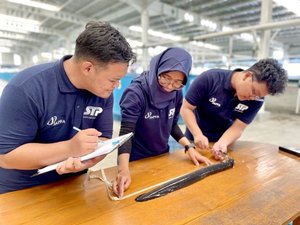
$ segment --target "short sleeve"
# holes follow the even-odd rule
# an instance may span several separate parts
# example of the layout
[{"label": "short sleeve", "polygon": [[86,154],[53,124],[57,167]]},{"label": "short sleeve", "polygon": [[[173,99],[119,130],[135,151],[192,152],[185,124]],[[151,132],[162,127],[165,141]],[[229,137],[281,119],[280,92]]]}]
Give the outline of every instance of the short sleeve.
[{"label": "short sleeve", "polygon": [[0,99],[0,153],[4,154],[26,143],[30,143],[35,139],[38,127],[38,110],[35,103],[33,99],[26,94],[23,89],[8,84],[5,88]]},{"label": "short sleeve", "polygon": [[208,94],[208,80],[207,73],[203,73],[194,79],[189,88],[186,94],[185,98],[190,104],[194,106],[198,106],[200,102],[202,102]]},{"label": "short sleeve", "polygon": [[247,124],[250,124],[253,120],[258,112],[262,106],[263,105],[263,101],[259,101],[253,100],[254,101],[249,101],[248,108],[249,106],[249,110],[248,110],[244,113],[239,115],[237,118]]}]

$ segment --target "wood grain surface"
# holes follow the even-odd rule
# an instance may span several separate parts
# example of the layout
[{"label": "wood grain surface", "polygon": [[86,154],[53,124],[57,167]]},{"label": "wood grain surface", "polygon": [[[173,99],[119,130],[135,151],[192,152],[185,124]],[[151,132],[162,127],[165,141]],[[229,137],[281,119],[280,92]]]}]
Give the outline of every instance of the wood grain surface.
[{"label": "wood grain surface", "polygon": [[[300,209],[300,157],[295,156],[278,150],[278,146],[253,142],[239,141],[230,148],[229,155],[235,159],[235,164],[233,168],[207,177],[189,186],[162,197],[144,202],[135,202],[135,196],[121,201],[111,201],[107,196],[104,184],[100,180],[94,179],[88,180],[86,174],[55,183],[0,195],[0,225],[7,225],[26,224],[35,225],[61,224],[74,225],[92,224],[123,225],[160,224],[164,225],[173,224],[193,224],[218,225],[224,224],[233,225],[239,224],[248,225],[286,224],[294,219],[294,225],[299,225]],[[181,149],[172,153],[130,163],[132,183],[129,189],[125,194],[129,194],[150,186],[198,169],[196,168]],[[116,173],[116,168],[110,168],[105,170],[107,177],[112,181]],[[209,151],[201,151],[205,155],[210,157]]]}]

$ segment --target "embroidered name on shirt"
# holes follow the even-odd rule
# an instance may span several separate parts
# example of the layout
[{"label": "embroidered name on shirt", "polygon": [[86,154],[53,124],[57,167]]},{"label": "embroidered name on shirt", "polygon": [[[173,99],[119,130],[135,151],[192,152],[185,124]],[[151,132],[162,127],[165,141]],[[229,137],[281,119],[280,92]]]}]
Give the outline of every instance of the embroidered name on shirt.
[{"label": "embroidered name on shirt", "polygon": [[173,108],[169,110],[168,118],[170,119],[174,117],[175,112],[175,108]]},{"label": "embroidered name on shirt", "polygon": [[144,118],[147,119],[159,119],[159,115],[152,115],[152,112],[147,112],[149,113],[146,113]]},{"label": "embroidered name on shirt", "polygon": [[214,105],[218,107],[220,107],[220,103],[215,102],[217,101],[217,99],[213,97],[208,100]]},{"label": "embroidered name on shirt", "polygon": [[65,120],[64,119],[60,119],[60,120],[56,117],[58,116],[54,116],[52,117],[51,117],[49,121],[47,123],[48,126],[55,126],[60,124],[64,124],[65,122]]},{"label": "embroidered name on shirt", "polygon": [[235,107],[235,111],[241,112],[241,113],[249,108],[248,106],[241,103],[240,103]]},{"label": "embroidered name on shirt", "polygon": [[103,109],[100,107],[91,106],[87,106],[85,111],[83,115],[84,115],[84,118],[88,118],[92,119],[96,117],[101,113],[103,112]]}]

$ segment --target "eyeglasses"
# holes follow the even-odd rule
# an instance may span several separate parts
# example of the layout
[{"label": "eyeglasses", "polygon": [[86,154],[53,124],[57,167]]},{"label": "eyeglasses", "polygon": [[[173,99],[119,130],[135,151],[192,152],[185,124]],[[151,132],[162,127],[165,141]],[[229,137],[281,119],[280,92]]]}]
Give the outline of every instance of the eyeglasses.
[{"label": "eyeglasses", "polygon": [[169,77],[165,76],[167,75],[163,73],[158,76],[159,82],[162,86],[167,86],[171,84],[172,84],[172,86],[175,90],[179,90],[184,87],[184,85],[181,80],[173,80]]},{"label": "eyeglasses", "polygon": [[254,80],[253,76],[254,77],[253,73],[252,75],[252,96],[254,99],[255,100],[260,99],[260,95],[259,97],[256,93],[256,91],[253,84]]}]

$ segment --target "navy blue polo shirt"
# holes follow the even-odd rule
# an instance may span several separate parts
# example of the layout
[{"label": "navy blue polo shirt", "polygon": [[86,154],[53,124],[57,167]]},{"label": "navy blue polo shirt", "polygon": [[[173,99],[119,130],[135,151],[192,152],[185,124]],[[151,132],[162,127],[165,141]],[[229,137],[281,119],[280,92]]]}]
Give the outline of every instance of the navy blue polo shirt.
[{"label": "navy blue polo shirt", "polygon": [[[231,85],[231,78],[233,73],[237,71],[243,71],[239,69],[233,71],[218,69],[212,69],[203,73],[197,77],[195,79],[192,83],[187,92],[185,98],[191,105],[196,106],[195,113],[196,119],[199,126],[204,135],[210,140],[208,141],[216,142],[229,127],[230,127],[236,118],[247,124],[250,124],[261,107],[263,103],[263,99],[255,100],[239,101],[235,95],[235,91]],[[186,135],[190,140],[193,140],[193,136],[187,128]]]},{"label": "navy blue polo shirt", "polygon": [[125,90],[120,101],[121,113],[122,121],[134,123],[136,124],[134,135],[132,139],[132,147],[130,157],[130,161],[132,161],[165,153],[169,151],[168,141],[173,125],[177,124],[178,121],[180,108],[182,104],[182,91],[176,91],[176,96],[165,108],[159,109],[152,105],[150,99],[149,94],[143,87],[140,82],[136,80]]},{"label": "navy blue polo shirt", "polygon": [[[77,133],[71,128],[75,126],[81,129],[94,128],[102,132],[103,137],[111,138],[113,125],[112,111],[113,107],[113,95],[106,99],[98,97],[87,91],[75,88],[66,75],[62,62],[72,56],[66,56],[59,61],[52,63],[43,64],[26,69],[15,76],[7,85],[4,90],[0,99],[0,154],[5,154],[26,143],[51,143],[68,140]],[[55,171],[31,178],[30,176],[36,172],[36,170],[22,170],[6,169],[0,168],[0,193],[11,191],[50,182],[58,179],[64,177],[64,175],[58,175]]]}]

